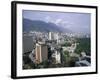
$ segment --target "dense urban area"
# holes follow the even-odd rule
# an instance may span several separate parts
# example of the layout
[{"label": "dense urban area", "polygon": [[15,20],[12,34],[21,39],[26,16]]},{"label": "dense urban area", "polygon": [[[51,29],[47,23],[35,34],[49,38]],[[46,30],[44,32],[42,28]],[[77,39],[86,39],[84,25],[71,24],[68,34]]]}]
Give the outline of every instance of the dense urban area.
[{"label": "dense urban area", "polygon": [[91,44],[90,35],[81,33],[69,33],[53,32],[44,32],[34,31],[30,31],[28,32],[23,32],[23,69],[34,69],[49,68],[53,68],[70,67],[75,67],[90,66],[91,64]]}]

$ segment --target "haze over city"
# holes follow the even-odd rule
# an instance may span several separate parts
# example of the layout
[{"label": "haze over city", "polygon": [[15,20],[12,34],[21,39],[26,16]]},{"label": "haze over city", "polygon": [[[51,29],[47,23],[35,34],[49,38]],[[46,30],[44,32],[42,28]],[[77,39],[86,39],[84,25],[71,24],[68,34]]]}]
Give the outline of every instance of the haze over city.
[{"label": "haze over city", "polygon": [[75,12],[77,13],[69,12],[64,13],[66,12],[53,12],[39,11],[24,10],[23,11],[23,18],[31,20],[38,20],[43,21],[49,23],[53,23],[57,25],[58,26],[69,29],[70,30],[73,32],[82,33],[90,34],[90,28],[91,24],[90,26],[91,22],[90,23],[91,19],[91,14],[89,13],[79,13]]}]

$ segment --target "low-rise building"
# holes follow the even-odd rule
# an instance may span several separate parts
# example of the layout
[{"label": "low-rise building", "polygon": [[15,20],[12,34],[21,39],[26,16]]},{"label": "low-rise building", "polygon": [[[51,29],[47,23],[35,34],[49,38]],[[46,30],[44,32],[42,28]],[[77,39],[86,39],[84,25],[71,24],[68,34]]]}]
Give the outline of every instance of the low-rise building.
[{"label": "low-rise building", "polygon": [[54,57],[56,61],[56,64],[61,63],[61,55],[59,51],[55,50],[55,51],[52,55],[53,59]]}]

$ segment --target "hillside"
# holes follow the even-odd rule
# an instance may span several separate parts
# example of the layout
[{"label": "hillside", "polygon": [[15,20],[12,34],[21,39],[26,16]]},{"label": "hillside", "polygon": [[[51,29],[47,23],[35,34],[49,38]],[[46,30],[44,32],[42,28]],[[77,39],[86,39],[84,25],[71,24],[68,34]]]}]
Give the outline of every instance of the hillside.
[{"label": "hillside", "polygon": [[23,31],[27,32],[31,31],[35,31],[48,32],[50,31],[55,32],[71,32],[71,31],[60,26],[55,25],[57,24],[51,23],[47,23],[43,21],[35,20],[23,19]]}]

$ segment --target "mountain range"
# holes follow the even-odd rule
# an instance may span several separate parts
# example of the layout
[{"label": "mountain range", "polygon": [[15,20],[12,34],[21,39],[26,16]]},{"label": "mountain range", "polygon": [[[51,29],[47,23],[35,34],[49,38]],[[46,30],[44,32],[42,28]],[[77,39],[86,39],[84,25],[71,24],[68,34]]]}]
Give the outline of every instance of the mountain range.
[{"label": "mountain range", "polygon": [[23,31],[25,32],[34,31],[47,32],[64,32],[71,33],[72,31],[68,29],[64,28],[61,26],[59,26],[53,23],[49,22],[48,23],[43,21],[37,20],[32,20],[24,18],[23,19]]}]

